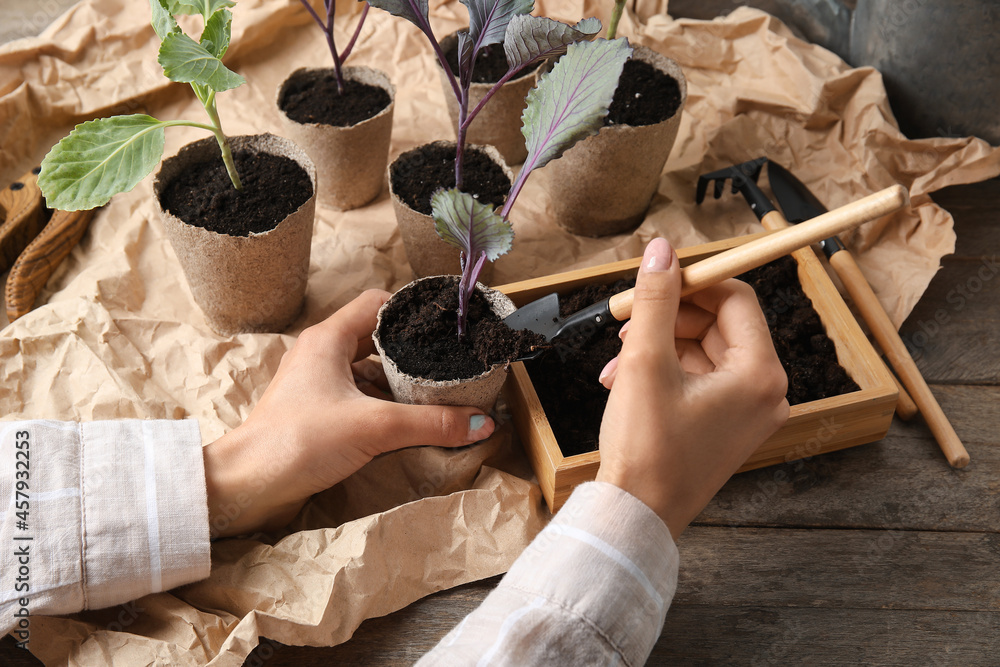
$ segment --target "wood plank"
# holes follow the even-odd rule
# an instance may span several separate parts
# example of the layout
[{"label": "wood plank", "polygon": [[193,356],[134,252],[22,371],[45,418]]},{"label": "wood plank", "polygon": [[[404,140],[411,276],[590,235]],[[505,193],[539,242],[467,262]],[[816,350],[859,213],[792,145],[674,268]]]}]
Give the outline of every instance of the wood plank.
[{"label": "wood plank", "polygon": [[962,665],[966,667],[995,666],[1000,648],[1000,613],[856,609],[826,609],[673,605],[670,610],[663,632],[648,661],[646,666],[669,665],[899,665]]},{"label": "wood plank", "polygon": [[679,540],[681,568],[675,601],[679,604],[864,609],[890,609],[1000,612],[1000,582],[996,565],[1000,556],[1000,533],[970,533],[925,531],[690,527]]},{"label": "wood plank", "polygon": [[993,250],[1000,249],[1000,225],[996,224],[1000,211],[1000,177],[977,183],[952,186],[938,191],[932,194],[932,199],[954,216],[957,237],[955,258],[973,258],[981,256],[985,247]]},{"label": "wood plank", "polygon": [[1000,373],[1000,266],[995,263],[1000,257],[999,249],[991,252],[987,259],[946,259],[942,270],[935,276],[921,300],[900,329],[900,334],[927,383],[997,384]]},{"label": "wood plank", "polygon": [[738,474],[727,483],[695,522],[704,525],[783,526],[838,528],[885,528],[909,530],[1000,531],[1000,410],[1000,388],[977,386],[935,386],[931,387],[970,453],[973,462],[963,470],[952,469],[939,451],[924,423],[918,418],[908,423],[895,419],[886,438],[880,442]]}]

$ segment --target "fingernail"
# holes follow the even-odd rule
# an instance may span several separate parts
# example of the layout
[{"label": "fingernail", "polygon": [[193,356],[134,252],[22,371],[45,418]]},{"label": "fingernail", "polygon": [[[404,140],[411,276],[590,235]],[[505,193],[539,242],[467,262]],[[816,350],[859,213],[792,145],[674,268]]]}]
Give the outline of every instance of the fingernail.
[{"label": "fingernail", "polygon": [[645,272],[660,272],[668,270],[672,263],[673,252],[668,240],[661,238],[655,238],[650,241],[645,250],[643,258],[643,266]]},{"label": "fingernail", "polygon": [[608,362],[602,370],[599,376],[599,383],[603,385],[605,380],[610,377],[616,368],[618,363],[618,359],[619,358],[615,357]]},{"label": "fingernail", "polygon": [[473,415],[470,419],[470,425],[469,427],[470,433],[477,431],[485,425],[486,421],[486,416],[482,415]]}]

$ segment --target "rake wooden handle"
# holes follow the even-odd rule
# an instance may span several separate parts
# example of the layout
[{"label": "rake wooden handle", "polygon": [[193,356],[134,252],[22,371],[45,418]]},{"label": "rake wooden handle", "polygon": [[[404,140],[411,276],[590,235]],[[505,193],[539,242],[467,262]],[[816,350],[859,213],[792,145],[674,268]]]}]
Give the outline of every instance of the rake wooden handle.
[{"label": "rake wooden handle", "polygon": [[8,269],[32,239],[36,237],[44,225],[42,210],[42,198],[36,182],[37,178],[33,169],[7,187],[0,191],[0,215],[4,215],[0,229],[0,274]]},{"label": "rake wooden handle", "polygon": [[[682,282],[681,295],[685,296],[772,261],[789,253],[900,209],[908,204],[908,192],[903,186],[895,185],[802,223],[782,229],[766,236],[700,261],[682,269]],[[627,290],[611,297],[609,305],[612,314],[619,322],[631,316],[634,290]]]},{"label": "rake wooden handle", "polygon": [[8,276],[5,292],[7,318],[12,322],[32,309],[39,293],[59,264],[79,241],[87,229],[95,211],[66,211],[56,210],[45,227],[18,257]]},{"label": "rake wooden handle", "polygon": [[841,251],[832,255],[829,259],[886,357],[903,384],[909,392],[950,464],[956,468],[965,467],[969,462],[969,455],[906,348],[895,327],[885,312],[862,272],[849,252]]}]

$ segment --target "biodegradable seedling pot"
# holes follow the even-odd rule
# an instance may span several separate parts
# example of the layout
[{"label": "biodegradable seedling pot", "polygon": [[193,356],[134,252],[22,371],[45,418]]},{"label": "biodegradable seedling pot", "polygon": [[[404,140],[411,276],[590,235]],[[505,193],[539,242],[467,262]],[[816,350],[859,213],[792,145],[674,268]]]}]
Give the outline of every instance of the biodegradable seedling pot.
[{"label": "biodegradable seedling pot", "polygon": [[219,148],[215,138],[211,137],[186,145],[175,156],[165,160],[156,175],[153,187],[157,206],[169,240],[181,264],[195,300],[205,313],[209,325],[217,334],[228,335],[243,332],[280,332],[295,319],[303,305],[308,273],[315,206],[316,169],[306,153],[289,140],[268,134],[229,138],[233,151],[250,150],[284,156],[297,162],[309,176],[314,193],[306,202],[267,232],[245,236],[230,236],[189,224],[163,209],[160,199],[168,184],[183,171],[198,163],[219,158]]},{"label": "biodegradable seedling pot", "polygon": [[290,119],[282,107],[291,86],[308,85],[334,72],[334,68],[301,68],[292,73],[277,90],[276,98],[284,133],[297,144],[305,149],[316,166],[319,179],[319,197],[321,202],[339,210],[349,210],[365,205],[377,197],[382,189],[391,137],[395,89],[385,73],[368,67],[347,67],[342,70],[345,81],[355,81],[384,89],[389,95],[390,103],[372,117],[350,126],[341,127],[320,123],[301,123]]},{"label": "biodegradable seedling pot", "polygon": [[640,225],[659,185],[661,173],[676,138],[686,97],[686,84],[682,70],[676,62],[644,46],[634,46],[633,59],[645,62],[676,80],[680,89],[680,105],[672,117],[655,124],[635,127],[626,125],[605,126],[595,135],[589,137],[546,166],[543,172],[547,174],[546,189],[550,196],[550,205],[556,220],[570,232],[584,236],[596,237],[616,234],[631,230]]},{"label": "biodegradable seedling pot", "polygon": [[[454,247],[445,243],[437,234],[433,217],[415,210],[403,201],[395,190],[393,177],[401,162],[428,146],[447,147],[454,155],[456,142],[438,141],[408,151],[397,157],[388,168],[390,197],[408,260],[415,278],[439,275],[461,274],[460,251]],[[485,154],[495,163],[500,166],[509,181],[513,182],[514,175],[499,152],[491,146],[466,145],[466,150],[476,150]],[[487,284],[492,273],[492,263],[486,263],[479,279]]]},{"label": "biodegradable seedling pot", "polygon": [[[379,311],[377,323],[373,338],[377,351],[382,358],[383,366],[392,394],[396,401],[409,404],[471,406],[489,412],[496,401],[507,376],[509,364],[495,364],[489,370],[470,378],[447,380],[434,380],[413,376],[400,370],[396,360],[386,353],[383,344],[383,318],[397,306],[397,296],[423,282],[441,280],[446,280],[453,289],[458,289],[459,276],[430,276],[416,280],[405,286],[384,304]],[[516,309],[507,296],[478,282],[475,289],[486,298],[494,312],[503,319]]]},{"label": "biodegradable seedling pot", "polygon": [[[537,81],[536,70],[532,70],[503,84],[485,105],[468,127],[466,137],[467,143],[494,146],[508,164],[519,164],[525,160],[527,153],[524,136],[521,131],[521,117],[526,105],[525,98]],[[438,73],[454,131],[458,133],[459,105],[447,76],[440,62],[436,61]],[[495,83],[480,83],[472,82],[469,91],[469,110],[475,108]],[[440,41],[444,53],[448,54],[457,49],[457,33],[453,33]],[[502,44],[491,47],[502,50]]]},{"label": "biodegradable seedling pot", "polygon": [[[788,421],[753,453],[740,470],[744,471],[812,456],[881,439],[888,430],[898,397],[897,387],[810,247],[791,253],[798,264],[799,281],[834,344],[839,362],[861,389],[856,391],[792,406]],[[566,457],[555,436],[524,364],[513,363],[505,394],[516,427],[549,508],[555,513],[566,501],[576,485],[594,479],[601,463],[598,451]],[[642,258],[637,258],[498,287],[519,307],[533,300],[554,292],[565,294],[592,283],[609,284],[623,278],[634,278]],[[687,265],[750,239],[745,237],[677,250],[680,265]]]}]

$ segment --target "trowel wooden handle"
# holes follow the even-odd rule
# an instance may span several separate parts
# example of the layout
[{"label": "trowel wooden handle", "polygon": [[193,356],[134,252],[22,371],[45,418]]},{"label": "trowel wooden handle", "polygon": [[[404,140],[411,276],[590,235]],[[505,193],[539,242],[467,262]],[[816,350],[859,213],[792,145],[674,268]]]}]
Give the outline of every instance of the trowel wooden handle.
[{"label": "trowel wooden handle", "polygon": [[41,193],[36,184],[37,177],[33,169],[7,187],[0,190],[0,274],[8,269],[27,245],[41,230],[44,225]]},{"label": "trowel wooden handle", "polygon": [[[788,227],[700,261],[682,269],[682,282],[681,295],[685,296],[760,266],[808,245],[815,243],[904,207],[908,202],[908,191],[900,185],[895,185],[802,223]],[[628,290],[612,297],[609,304],[612,315],[620,321],[631,317],[633,290]]]},{"label": "trowel wooden handle", "polygon": [[953,467],[961,468],[969,463],[969,455],[907,350],[894,325],[885,312],[862,272],[849,252],[841,251],[832,255],[829,259],[886,357],[919,409],[947,459]]}]

